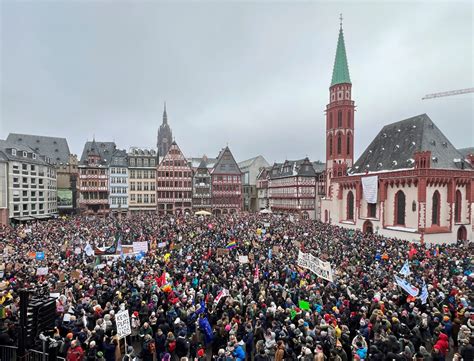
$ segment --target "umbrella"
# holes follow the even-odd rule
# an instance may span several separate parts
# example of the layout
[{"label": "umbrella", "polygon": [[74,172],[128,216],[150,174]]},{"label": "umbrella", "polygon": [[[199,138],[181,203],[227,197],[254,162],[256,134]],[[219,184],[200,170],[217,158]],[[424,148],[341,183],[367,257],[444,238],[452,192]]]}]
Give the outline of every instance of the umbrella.
[{"label": "umbrella", "polygon": [[196,212],[195,215],[211,215],[211,213],[207,211],[203,210]]},{"label": "umbrella", "polygon": [[271,213],[273,212],[269,209],[264,209],[262,210],[258,213],[265,214]]}]

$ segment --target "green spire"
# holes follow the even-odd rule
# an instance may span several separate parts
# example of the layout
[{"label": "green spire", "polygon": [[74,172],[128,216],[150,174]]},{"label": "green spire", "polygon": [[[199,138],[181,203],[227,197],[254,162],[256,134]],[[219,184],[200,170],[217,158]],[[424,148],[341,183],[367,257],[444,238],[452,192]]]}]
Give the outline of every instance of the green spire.
[{"label": "green spire", "polygon": [[344,37],[342,27],[342,22],[341,24],[337,46],[336,54],[333,71],[331,85],[346,83],[351,83],[349,72],[347,59],[344,41]]}]

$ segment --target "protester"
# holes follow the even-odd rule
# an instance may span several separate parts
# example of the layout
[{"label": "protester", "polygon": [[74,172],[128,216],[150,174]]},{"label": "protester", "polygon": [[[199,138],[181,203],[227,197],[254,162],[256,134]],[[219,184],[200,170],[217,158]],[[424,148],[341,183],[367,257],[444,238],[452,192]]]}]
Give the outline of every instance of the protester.
[{"label": "protester", "polygon": [[[120,219],[76,216],[0,228],[0,250],[3,254],[3,277],[0,281],[0,344],[12,344],[18,341],[14,326],[19,320],[19,289],[25,287],[31,290],[45,288],[57,298],[56,340],[61,341],[60,353],[69,360],[121,360],[125,355],[129,360],[135,353],[142,360],[266,360],[445,360],[457,353],[466,360],[473,355],[474,315],[472,245],[463,243],[428,245],[385,238],[376,234],[367,234],[297,217],[266,215],[233,214],[216,217],[136,215]],[[331,264],[333,281],[298,264],[299,251]],[[131,335],[125,341],[133,348],[122,354],[125,340],[117,338],[116,314],[126,309],[130,316]],[[146,251],[132,250],[144,244]]]}]

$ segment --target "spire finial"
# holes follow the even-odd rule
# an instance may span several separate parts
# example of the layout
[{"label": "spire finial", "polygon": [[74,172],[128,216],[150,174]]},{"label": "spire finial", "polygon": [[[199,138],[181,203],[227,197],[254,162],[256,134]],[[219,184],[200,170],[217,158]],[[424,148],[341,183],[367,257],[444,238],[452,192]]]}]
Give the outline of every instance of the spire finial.
[{"label": "spire finial", "polygon": [[342,26],[343,18],[342,13],[340,13],[340,18],[339,16],[340,22],[340,30],[342,30]]},{"label": "spire finial", "polygon": [[163,119],[163,124],[167,124],[167,117],[166,104],[166,100],[164,103]]}]

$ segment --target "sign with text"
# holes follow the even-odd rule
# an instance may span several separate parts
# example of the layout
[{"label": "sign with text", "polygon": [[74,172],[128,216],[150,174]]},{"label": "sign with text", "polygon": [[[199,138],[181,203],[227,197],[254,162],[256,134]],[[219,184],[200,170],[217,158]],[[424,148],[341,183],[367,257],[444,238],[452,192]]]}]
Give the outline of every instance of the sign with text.
[{"label": "sign with text", "polygon": [[115,315],[116,325],[117,331],[117,335],[121,338],[125,337],[131,334],[131,330],[130,319],[128,310],[122,310]]},{"label": "sign with text", "polygon": [[297,263],[299,267],[308,269],[319,277],[327,280],[333,283],[333,275],[330,263],[329,262],[325,262],[316,257],[309,253],[306,253],[299,251]]},{"label": "sign with text", "polygon": [[142,252],[147,253],[148,251],[148,242],[146,241],[142,241],[144,242],[133,242],[133,252],[139,253]]}]

